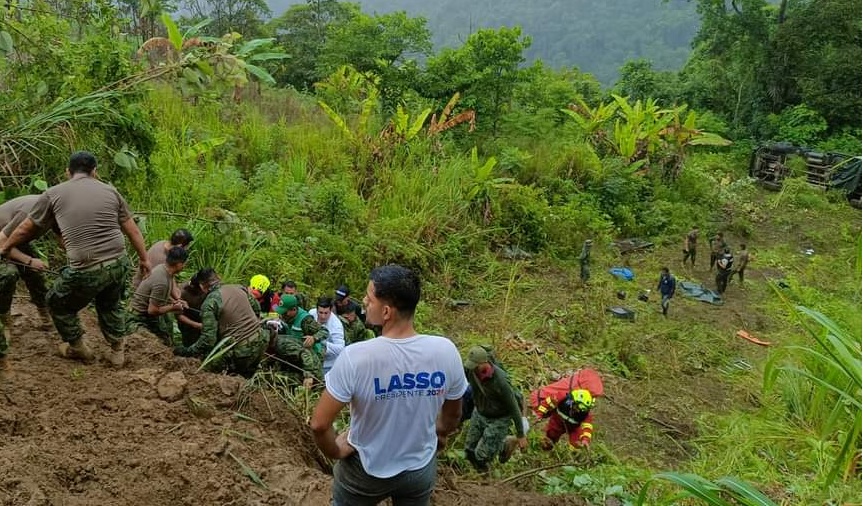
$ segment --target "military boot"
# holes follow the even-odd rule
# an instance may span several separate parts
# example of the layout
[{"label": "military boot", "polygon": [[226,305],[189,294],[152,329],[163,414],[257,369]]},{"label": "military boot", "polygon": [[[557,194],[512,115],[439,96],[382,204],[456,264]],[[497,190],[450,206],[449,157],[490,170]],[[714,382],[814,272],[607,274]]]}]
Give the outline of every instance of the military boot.
[{"label": "military boot", "polygon": [[58,348],[60,355],[65,358],[75,360],[79,360],[86,363],[94,360],[95,356],[93,352],[86,343],[83,337],[75,341],[67,343],[65,342],[60,344]]},{"label": "military boot", "polygon": [[38,307],[37,310],[41,321],[40,326],[41,331],[51,331],[53,328],[53,321],[47,308],[45,307]]},{"label": "military boot", "polygon": [[124,365],[125,360],[124,351],[124,346],[125,340],[122,340],[111,344],[111,352],[108,358],[113,367],[120,368]]},{"label": "military boot", "polygon": [[512,456],[518,443],[518,439],[513,436],[506,436],[504,443],[504,447],[499,456],[499,461],[502,463],[506,463]]}]

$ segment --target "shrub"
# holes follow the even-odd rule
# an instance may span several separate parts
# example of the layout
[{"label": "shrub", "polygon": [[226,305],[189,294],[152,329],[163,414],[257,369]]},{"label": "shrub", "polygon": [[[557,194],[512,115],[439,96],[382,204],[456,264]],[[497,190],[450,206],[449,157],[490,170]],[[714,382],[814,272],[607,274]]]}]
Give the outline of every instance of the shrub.
[{"label": "shrub", "polygon": [[498,196],[493,203],[493,217],[492,225],[500,229],[498,240],[501,244],[512,244],[533,252],[541,251],[548,244],[547,219],[549,212],[548,205],[539,189],[532,187],[520,185],[513,185],[500,189]]}]

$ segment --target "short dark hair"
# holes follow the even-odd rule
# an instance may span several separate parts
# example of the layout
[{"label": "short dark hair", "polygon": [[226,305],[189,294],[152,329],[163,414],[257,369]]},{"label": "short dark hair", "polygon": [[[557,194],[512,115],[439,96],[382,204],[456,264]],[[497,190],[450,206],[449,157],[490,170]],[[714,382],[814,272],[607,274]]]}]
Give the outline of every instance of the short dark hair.
[{"label": "short dark hair", "polygon": [[351,313],[359,315],[360,311],[360,306],[356,302],[352,302],[342,309],[342,315],[352,314]]},{"label": "short dark hair", "polygon": [[78,151],[71,155],[68,168],[70,174],[83,173],[89,174],[93,172],[97,165],[97,161],[95,157],[92,153],[85,151]]},{"label": "short dark hair", "polygon": [[747,244],[743,243],[740,245],[741,249],[746,249],[746,245]]},{"label": "short dark hair", "polygon": [[175,265],[181,263],[185,263],[188,258],[188,252],[182,247],[178,246],[174,246],[169,249],[167,253],[166,260],[166,264],[171,265]]},{"label": "short dark hair", "polygon": [[317,302],[316,307],[321,308],[332,308],[333,305],[333,301],[332,297],[326,296],[322,296],[318,298]]},{"label": "short dark hair", "polygon": [[215,270],[211,267],[206,267],[198,271],[194,276],[197,280],[198,285],[206,283],[208,284],[218,279],[218,275]]},{"label": "short dark hair", "polygon": [[670,272],[668,267],[662,267],[661,270],[661,272],[665,273],[669,273]]},{"label": "short dark hair", "polygon": [[396,308],[403,317],[413,317],[422,292],[418,275],[412,270],[396,264],[391,264],[374,268],[370,274],[370,279],[373,285],[375,297]]},{"label": "short dark hair", "polygon": [[281,288],[283,291],[286,287],[288,288],[297,289],[297,285],[294,281],[290,280],[283,282]]},{"label": "short dark hair", "polygon": [[174,246],[184,246],[190,244],[194,239],[190,231],[184,228],[180,228],[173,232],[170,239],[170,244]]}]

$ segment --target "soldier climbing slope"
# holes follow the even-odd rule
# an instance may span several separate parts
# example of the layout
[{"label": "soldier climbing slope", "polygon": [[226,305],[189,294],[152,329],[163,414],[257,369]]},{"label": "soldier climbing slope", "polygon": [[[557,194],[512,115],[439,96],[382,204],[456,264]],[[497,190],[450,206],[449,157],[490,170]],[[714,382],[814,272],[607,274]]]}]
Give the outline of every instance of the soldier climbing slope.
[{"label": "soldier climbing slope", "polygon": [[9,236],[0,249],[0,255],[6,257],[16,247],[42,234],[56,225],[60,230],[69,264],[54,281],[46,296],[46,303],[57,330],[64,342],[60,346],[60,354],[67,358],[90,362],[95,356],[84,340],[78,312],[91,302],[95,304],[100,329],[113,350],[108,360],[118,368],[124,363],[123,342],[126,330],[125,315],[121,302],[130,266],[126,253],[123,235],[127,236],[137,253],[142,277],[149,275],[150,269],[143,237],[124,198],[111,186],[96,179],[96,158],[89,152],[78,152],[72,155],[66,172],[68,180],[45,191],[34,204],[29,216]]}]

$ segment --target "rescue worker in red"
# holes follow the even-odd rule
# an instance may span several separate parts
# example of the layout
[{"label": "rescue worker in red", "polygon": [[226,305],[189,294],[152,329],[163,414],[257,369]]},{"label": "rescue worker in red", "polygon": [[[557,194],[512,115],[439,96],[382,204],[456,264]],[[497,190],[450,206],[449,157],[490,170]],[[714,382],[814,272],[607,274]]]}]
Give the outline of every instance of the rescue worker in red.
[{"label": "rescue worker in red", "polygon": [[542,450],[551,450],[555,444],[564,434],[568,435],[570,447],[574,449],[589,446],[593,433],[593,418],[590,411],[595,405],[594,397],[587,389],[577,388],[569,391],[563,398],[558,398],[557,394],[551,393],[541,400],[535,410],[539,420],[548,418],[545,437],[541,443]]}]

